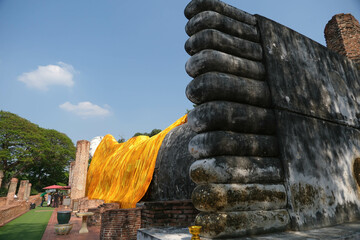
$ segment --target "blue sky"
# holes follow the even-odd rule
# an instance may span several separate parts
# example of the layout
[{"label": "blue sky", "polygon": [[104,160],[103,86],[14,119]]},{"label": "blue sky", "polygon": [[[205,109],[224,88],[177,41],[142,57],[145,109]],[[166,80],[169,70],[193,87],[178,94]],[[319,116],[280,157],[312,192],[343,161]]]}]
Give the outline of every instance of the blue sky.
[{"label": "blue sky", "polygon": [[[55,129],[68,135],[75,144],[77,140],[90,140],[96,136],[101,136],[111,133],[116,139],[123,137],[127,139],[137,132],[149,132],[155,128],[163,129],[182,116],[192,105],[185,95],[185,87],[191,79],[186,73],[184,66],[189,57],[184,49],[184,44],[188,37],[184,30],[187,20],[182,13],[189,0],[154,0],[148,1],[120,0],[75,0],[0,0],[0,109],[17,114],[44,128]],[[276,21],[299,32],[324,45],[323,29],[334,14],[341,13],[351,13],[360,20],[360,0],[304,0],[300,1],[278,0],[226,0],[225,2],[253,14],[259,14]]]}]

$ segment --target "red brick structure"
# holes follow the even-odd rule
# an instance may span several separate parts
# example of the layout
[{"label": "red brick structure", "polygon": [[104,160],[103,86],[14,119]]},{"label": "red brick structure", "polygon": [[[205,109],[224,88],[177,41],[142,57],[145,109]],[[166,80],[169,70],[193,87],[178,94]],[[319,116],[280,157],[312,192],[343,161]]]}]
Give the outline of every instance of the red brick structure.
[{"label": "red brick structure", "polygon": [[86,197],[85,197],[83,198],[78,199],[78,210],[81,212],[86,212],[90,209],[95,209],[105,203],[104,202],[103,200],[96,199],[90,200]]},{"label": "red brick structure", "polygon": [[85,140],[81,140],[77,142],[77,146],[76,157],[75,165],[72,169],[70,178],[71,182],[71,198],[72,202],[77,199],[84,198],[85,196],[86,181],[88,165],[89,156],[90,142]]},{"label": "red brick structure", "polygon": [[29,204],[24,201],[19,202],[21,203],[11,205],[9,206],[0,207],[0,226],[2,226],[25,213],[29,210]]},{"label": "red brick structure", "polygon": [[90,208],[89,207],[88,212],[92,212],[95,214],[89,217],[88,218],[88,226],[101,226],[101,223],[102,215],[105,211],[119,209],[119,204],[115,203],[105,203],[107,204],[102,204],[95,208]]},{"label": "red brick structure", "polygon": [[358,20],[354,18],[351,14],[337,14],[329,21],[325,28],[325,35],[327,47],[332,50],[353,60],[358,64],[360,64],[360,25]]},{"label": "red brick structure", "polygon": [[195,218],[199,211],[195,209],[191,201],[189,200],[179,200],[177,201],[173,201],[151,202],[145,202],[143,206],[142,213],[142,228],[157,227],[186,227],[192,225]]},{"label": "red brick structure", "polygon": [[30,205],[30,203],[34,203],[38,206],[41,202],[41,198],[39,193],[38,195],[30,196],[28,200],[28,202],[24,201],[14,201],[13,200],[12,205],[6,205],[0,206],[0,227],[20,216],[29,211]]},{"label": "red brick structure", "polygon": [[73,172],[75,165],[75,161],[71,161],[73,162],[70,162],[69,173],[69,180],[68,185],[70,186],[72,185],[73,177]]},{"label": "red brick structure", "polygon": [[4,176],[3,171],[4,170],[0,170],[0,189],[2,185],[2,180]]},{"label": "red brick structure", "polygon": [[25,200],[27,188],[28,188],[29,180],[21,180],[20,183],[19,189],[17,194],[18,200]]},{"label": "red brick structure", "polygon": [[[193,224],[195,218],[199,211],[195,209],[191,201],[189,200],[179,200],[175,201],[144,202],[142,206],[134,209],[114,209],[103,212],[101,216],[101,232],[100,239],[103,240],[115,240],[113,239],[135,240],[138,228],[165,227],[187,227]],[[103,207],[98,208],[98,210],[90,210],[99,212],[99,209],[106,208],[107,204],[104,204]]]},{"label": "red brick structure", "polygon": [[10,205],[14,201],[14,197],[16,190],[18,182],[18,179],[16,178],[12,178],[10,182],[10,185],[7,196],[7,201],[6,205]]},{"label": "red brick structure", "polygon": [[30,183],[28,183],[26,190],[25,188],[24,200],[28,200],[31,194],[31,190],[32,184]]},{"label": "red brick structure", "polygon": [[5,206],[7,202],[7,197],[0,197],[0,207]]},{"label": "red brick structure", "polygon": [[110,210],[103,213],[101,226],[100,239],[105,240],[112,240],[116,239],[127,240],[135,240],[137,235],[137,231],[141,226],[141,208],[135,208],[133,209],[124,209]]}]

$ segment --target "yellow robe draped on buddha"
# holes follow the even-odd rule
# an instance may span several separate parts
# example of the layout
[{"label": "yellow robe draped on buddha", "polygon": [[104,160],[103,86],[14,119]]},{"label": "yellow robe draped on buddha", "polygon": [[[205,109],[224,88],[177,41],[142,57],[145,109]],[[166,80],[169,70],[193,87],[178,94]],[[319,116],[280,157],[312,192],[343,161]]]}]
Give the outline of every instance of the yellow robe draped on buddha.
[{"label": "yellow robe draped on buddha", "polygon": [[163,140],[170,130],[187,122],[187,115],[185,115],[160,133],[150,138],[147,136],[140,136],[134,137],[123,143],[118,143],[112,135],[106,135],[99,144],[95,152],[88,170],[86,188],[86,194],[89,199],[101,199],[108,203],[112,202],[116,202],[120,204],[120,208],[132,208],[136,207],[136,203],[144,196],[149,186],[152,179],[157,156]]}]

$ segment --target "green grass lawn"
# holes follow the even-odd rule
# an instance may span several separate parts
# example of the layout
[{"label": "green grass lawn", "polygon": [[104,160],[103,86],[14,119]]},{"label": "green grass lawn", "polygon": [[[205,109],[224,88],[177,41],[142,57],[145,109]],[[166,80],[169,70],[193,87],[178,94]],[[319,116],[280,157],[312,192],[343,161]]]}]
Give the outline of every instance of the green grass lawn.
[{"label": "green grass lawn", "polygon": [[0,239],[3,240],[41,240],[43,234],[47,226],[49,220],[54,209],[49,207],[37,207],[31,210],[25,214],[19,217],[0,228]]}]

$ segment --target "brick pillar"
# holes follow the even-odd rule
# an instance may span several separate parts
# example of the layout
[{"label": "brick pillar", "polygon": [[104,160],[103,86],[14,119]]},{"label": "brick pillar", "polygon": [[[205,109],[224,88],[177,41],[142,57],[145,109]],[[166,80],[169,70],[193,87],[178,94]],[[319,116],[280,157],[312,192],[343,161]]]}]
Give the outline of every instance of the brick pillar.
[{"label": "brick pillar", "polygon": [[28,199],[27,194],[28,196],[29,184],[31,183],[28,183],[25,188],[23,200],[27,200]]},{"label": "brick pillar", "polygon": [[141,208],[135,208],[131,209],[125,209],[109,210],[104,212],[101,217],[101,221],[100,240],[111,240],[116,239],[127,240],[131,240],[136,239],[137,234],[137,230],[141,228]]},{"label": "brick pillar", "polygon": [[20,185],[17,196],[18,198],[18,200],[25,200],[25,193],[28,186],[29,180],[22,180],[20,183]]},{"label": "brick pillar", "polygon": [[358,64],[360,64],[360,25],[358,20],[354,18],[351,14],[337,14],[328,22],[325,28],[325,36],[327,47],[332,50],[353,60]]},{"label": "brick pillar", "polygon": [[25,193],[24,200],[28,200],[29,198],[30,197],[32,184],[30,183],[29,182],[25,191]]},{"label": "brick pillar", "polygon": [[18,180],[17,178],[12,178],[10,182],[10,185],[7,196],[7,204],[8,206],[10,202],[14,200],[14,196],[16,191]]},{"label": "brick pillar", "polygon": [[72,200],[81,198],[85,197],[86,180],[87,174],[89,156],[90,142],[85,140],[82,140],[77,142],[77,149],[76,156],[75,165],[72,171],[71,195]]},{"label": "brick pillar", "polygon": [[2,180],[4,176],[3,170],[0,170],[0,189],[2,185]]},{"label": "brick pillar", "polygon": [[72,186],[73,176],[73,172],[75,165],[75,161],[74,161],[70,163],[69,174],[69,181],[68,185],[71,186]]}]

